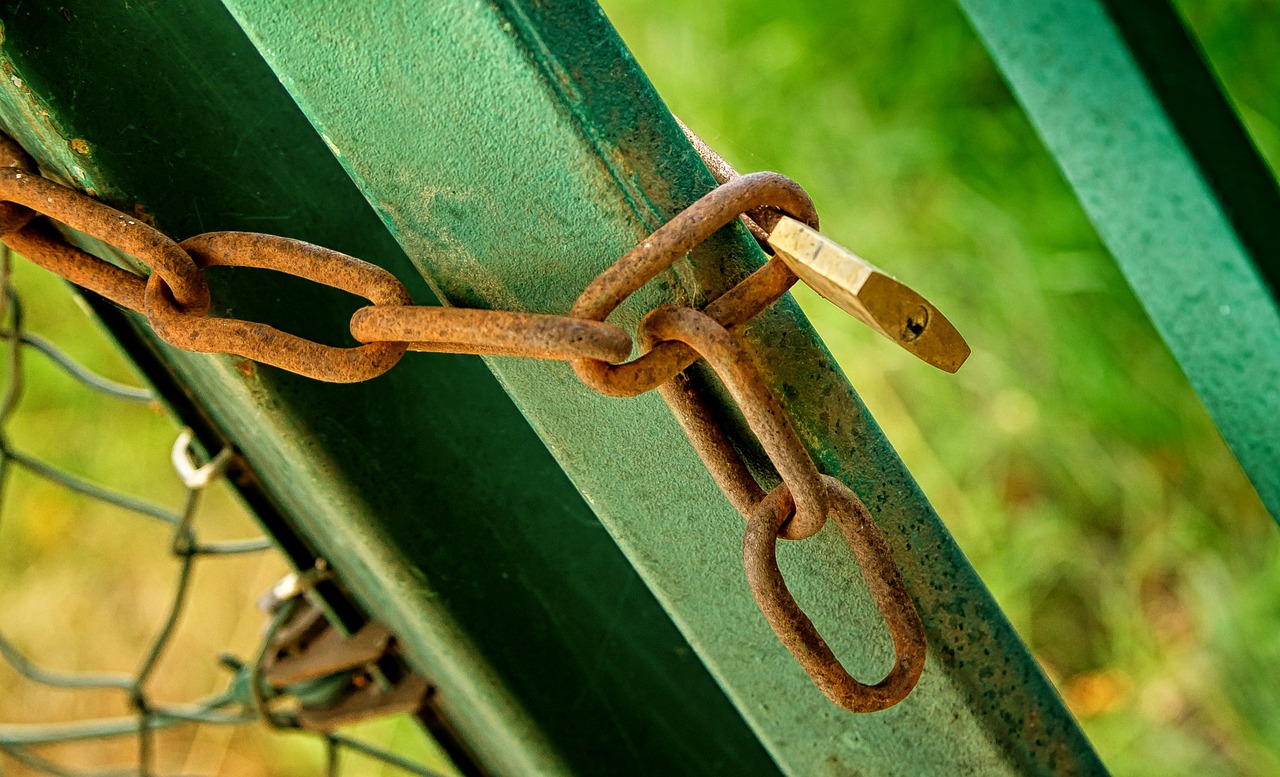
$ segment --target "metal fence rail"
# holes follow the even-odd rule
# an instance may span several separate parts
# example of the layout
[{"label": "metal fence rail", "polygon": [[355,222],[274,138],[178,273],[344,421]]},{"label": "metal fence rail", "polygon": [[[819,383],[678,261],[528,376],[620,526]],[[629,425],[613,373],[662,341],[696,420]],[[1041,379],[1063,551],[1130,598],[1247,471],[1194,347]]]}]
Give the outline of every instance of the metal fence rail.
[{"label": "metal fence rail", "polygon": [[1280,206],[1280,188],[1225,96],[1206,60],[1172,4],[1164,1],[1058,0],[1050,3],[1024,4],[992,0],[959,0],[1139,299],[1274,518],[1280,520],[1280,349],[1280,228],[1274,214]]},{"label": "metal fence rail", "polygon": [[[129,674],[60,671],[44,667],[19,650],[0,623],[0,657],[25,679],[52,688],[89,691],[114,689],[125,695],[131,712],[130,716],[51,723],[0,723],[0,752],[35,772],[60,776],[157,775],[157,732],[191,724],[230,726],[259,724],[318,737],[326,746],[326,774],[338,774],[343,752],[357,753],[412,774],[434,777],[440,773],[362,741],[335,732],[305,732],[289,709],[272,703],[275,692],[264,684],[261,674],[265,657],[276,633],[291,614],[298,600],[293,598],[276,607],[255,654],[244,661],[227,655],[215,658],[226,667],[230,678],[223,691],[193,701],[175,704],[157,699],[149,683],[170,651],[172,638],[187,611],[193,570],[198,562],[243,554],[270,551],[274,545],[267,537],[215,542],[202,541],[196,524],[205,490],[223,476],[235,453],[228,447],[197,465],[191,432],[183,431],[171,452],[175,471],[185,488],[180,507],[174,509],[130,496],[73,474],[15,448],[8,433],[9,423],[18,413],[24,392],[30,387],[24,368],[28,350],[40,353],[86,388],[122,402],[147,403],[156,400],[151,390],[121,384],[98,375],[74,360],[50,341],[24,328],[22,297],[11,282],[12,259],[8,249],[0,245],[0,320],[3,324],[3,388],[0,392],[0,505],[15,467],[88,499],[111,504],[145,520],[159,521],[171,528],[168,551],[179,564],[166,614],[149,640],[141,648],[136,670]],[[43,746],[129,736],[137,739],[137,766],[84,771],[63,766],[39,752]]]}]

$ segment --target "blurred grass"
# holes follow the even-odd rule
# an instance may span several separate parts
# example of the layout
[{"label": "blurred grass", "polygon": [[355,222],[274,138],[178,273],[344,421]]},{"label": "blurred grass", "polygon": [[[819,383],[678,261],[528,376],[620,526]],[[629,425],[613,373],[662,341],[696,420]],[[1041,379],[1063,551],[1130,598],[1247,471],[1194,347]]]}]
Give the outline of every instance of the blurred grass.
[{"label": "blurred grass", "polygon": [[[731,5],[685,0],[605,0],[604,7],[672,109],[742,170],[775,169],[793,176],[813,193],[828,233],[917,287],[949,314],[976,349],[957,377],[933,372],[802,289],[801,301],[934,504],[1117,775],[1268,775],[1280,773],[1280,629],[1280,545],[1274,527],[952,0],[915,0],[900,5],[742,0]],[[139,519],[74,498],[19,473],[7,494],[0,530],[0,627],[53,667],[130,671],[173,586],[165,533]],[[177,429],[163,414],[91,396],[29,353],[30,389],[12,429],[18,445],[83,475],[171,505],[181,493],[166,458]],[[223,682],[213,660],[220,650],[251,651],[262,625],[251,602],[284,568],[265,557],[201,562],[191,611],[157,684],[167,699],[191,698]],[[1280,3],[1269,0],[1180,3],[1273,168],[1280,162]],[[321,753],[310,739],[200,728],[164,736],[164,764],[190,773],[317,774]],[[61,282],[19,261],[17,282],[27,304],[31,327],[105,374],[129,381],[129,368],[73,304]],[[0,666],[0,721],[48,720],[125,712],[118,695],[73,696],[28,686]],[[220,490],[201,511],[201,528],[212,537],[246,536],[254,529],[231,496]],[[132,756],[128,740],[110,748],[64,748],[57,756],[99,766]],[[372,734],[384,743],[424,753],[427,747],[407,725],[383,724]]]},{"label": "blurred grass", "polygon": [[[1274,526],[953,0],[913,0],[904,4],[744,0],[730,4],[668,0],[603,0],[605,10],[672,110],[741,170],[781,170],[807,186],[819,208],[825,232],[915,286],[947,313],[975,348],[970,362],[954,377],[925,367],[803,288],[800,301],[971,560],[1058,687],[1108,764],[1121,775],[1280,775],[1280,549]],[[1280,4],[1270,0],[1181,4],[1273,168],[1280,155]]]}]

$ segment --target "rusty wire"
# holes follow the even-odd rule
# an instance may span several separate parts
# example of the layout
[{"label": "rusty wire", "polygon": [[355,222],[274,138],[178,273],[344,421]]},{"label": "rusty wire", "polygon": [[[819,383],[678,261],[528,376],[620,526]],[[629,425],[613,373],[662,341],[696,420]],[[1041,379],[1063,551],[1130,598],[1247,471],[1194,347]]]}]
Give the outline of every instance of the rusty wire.
[{"label": "rusty wire", "polygon": [[[132,673],[73,672],[48,668],[21,650],[5,628],[0,628],[0,659],[27,681],[66,691],[119,691],[131,711],[130,716],[49,723],[0,723],[0,753],[36,773],[65,777],[107,777],[111,775],[157,775],[157,733],[180,726],[204,725],[231,726],[262,722],[268,713],[274,725],[300,731],[288,714],[263,712],[246,692],[251,670],[227,657],[207,657],[230,669],[226,689],[188,703],[161,702],[151,689],[152,680],[164,659],[191,661],[191,656],[172,657],[171,643],[186,610],[194,568],[207,560],[268,551],[274,546],[266,537],[214,542],[201,540],[195,523],[204,492],[223,476],[234,455],[229,447],[207,459],[198,459],[189,431],[179,435],[172,451],[175,472],[186,490],[177,509],[134,497],[80,477],[17,447],[7,431],[29,386],[26,377],[26,353],[36,351],[85,388],[122,402],[153,403],[157,399],[149,389],[121,384],[93,373],[48,340],[25,330],[22,298],[11,282],[9,247],[0,244],[0,338],[3,342],[3,389],[0,393],[0,507],[16,470],[86,498],[118,507],[128,514],[167,525],[171,531],[167,551],[178,564],[167,609],[143,649]],[[82,770],[63,765],[41,751],[50,745],[130,737],[137,741],[137,764],[129,767]],[[336,732],[306,732],[324,741],[328,774],[338,774],[342,754],[352,751],[418,776],[441,777],[437,772],[371,745]],[[270,629],[261,644],[270,644]]]},{"label": "rusty wire", "polygon": [[[925,645],[922,626],[877,526],[852,491],[835,489],[817,467],[734,331],[790,290],[798,278],[777,256],[700,310],[665,305],[651,312],[639,328],[643,352],[631,362],[632,337],[606,320],[624,300],[733,220],[741,218],[760,244],[783,214],[817,228],[818,218],[810,198],[796,182],[773,172],[740,175],[686,128],[720,185],[652,233],[585,287],[567,316],[416,306],[396,278],[375,265],[296,240],[252,233],[212,232],[175,243],[156,229],[74,190],[36,176],[21,150],[0,143],[0,160],[14,166],[0,171],[0,239],[41,265],[128,308],[144,313],[161,339],[183,350],[234,354],[325,381],[348,382],[371,379],[395,365],[407,349],[567,360],[583,383],[605,396],[629,397],[658,388],[730,503],[750,522],[744,548],[750,586],[769,623],[823,692],[841,707],[856,711],[878,710],[905,697],[919,676]],[[877,685],[863,685],[851,679],[787,592],[779,574],[769,574],[774,545],[759,538],[767,526],[769,538],[804,539],[818,532],[832,513],[858,559],[894,638],[899,660],[890,675]],[[219,264],[286,272],[367,298],[372,304],[354,313],[349,328],[359,347],[337,348],[302,339],[266,325],[209,315],[211,302],[201,269]],[[685,371],[704,358],[729,390],[783,482],[766,496]],[[37,214],[92,236],[133,257],[152,271],[145,279],[65,243]]]}]

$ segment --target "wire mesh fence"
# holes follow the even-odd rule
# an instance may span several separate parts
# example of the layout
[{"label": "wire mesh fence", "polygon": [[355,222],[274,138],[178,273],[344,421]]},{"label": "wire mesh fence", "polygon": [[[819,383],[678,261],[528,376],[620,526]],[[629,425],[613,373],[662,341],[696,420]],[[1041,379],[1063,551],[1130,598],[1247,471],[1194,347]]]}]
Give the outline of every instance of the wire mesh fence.
[{"label": "wire mesh fence", "polygon": [[[286,732],[300,732],[293,706],[262,681],[263,663],[274,636],[292,613],[297,599],[276,606],[253,654],[244,659],[228,653],[197,658],[174,648],[174,637],[185,616],[190,616],[193,573],[197,566],[252,554],[273,553],[269,538],[205,540],[196,522],[209,489],[221,479],[234,454],[230,448],[202,458],[187,431],[179,435],[169,458],[182,492],[176,509],[105,486],[50,463],[16,445],[9,431],[27,392],[40,388],[27,378],[30,357],[37,354],[82,387],[118,403],[156,404],[152,391],[107,379],[79,363],[55,343],[25,328],[23,298],[13,283],[13,259],[6,248],[0,248],[0,308],[3,372],[0,394],[0,522],[7,518],[9,486],[18,471],[81,498],[112,506],[143,521],[161,525],[167,534],[167,552],[177,568],[157,623],[147,635],[130,672],[70,671],[48,668],[58,656],[32,656],[20,649],[0,608],[0,659],[26,681],[46,688],[51,693],[118,694],[127,714],[41,722],[39,709],[24,710],[24,720],[0,722],[0,751],[12,765],[28,773],[63,776],[156,775],[169,773],[158,759],[157,736],[179,727],[259,725]],[[433,776],[442,772],[368,742],[337,732],[307,732],[323,745],[323,773],[338,775],[346,754],[355,754],[402,773]],[[181,704],[165,700],[155,687],[155,676],[167,661],[184,669],[202,661],[217,662],[223,671],[222,689]],[[133,764],[101,768],[64,765],[48,754],[52,746],[121,739],[133,741]],[[57,628],[77,629],[76,622],[58,622]],[[117,531],[133,531],[133,526],[121,523]]]}]

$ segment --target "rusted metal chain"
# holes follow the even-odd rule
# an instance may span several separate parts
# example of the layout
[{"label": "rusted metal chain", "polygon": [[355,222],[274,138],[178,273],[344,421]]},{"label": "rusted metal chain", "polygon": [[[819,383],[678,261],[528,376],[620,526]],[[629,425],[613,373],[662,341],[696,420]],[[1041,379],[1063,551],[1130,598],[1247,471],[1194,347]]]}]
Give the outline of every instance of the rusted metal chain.
[{"label": "rusted metal chain", "polygon": [[72,229],[95,238],[139,260],[162,278],[172,289],[177,303],[184,309],[206,310],[210,303],[209,290],[195,262],[172,240],[137,217],[128,215],[73,190],[18,168],[0,169],[0,200],[24,206],[61,223]]},{"label": "rusted metal chain", "polygon": [[602,321],[631,294],[741,214],[764,204],[773,205],[816,229],[819,219],[809,197],[796,182],[777,173],[761,172],[739,177],[717,187],[660,227],[591,282],[580,295],[571,312],[573,316]]},{"label": "rusted metal chain", "polygon": [[[662,305],[653,311],[641,322],[641,332],[658,341],[680,341],[694,348],[712,367],[728,389],[781,477],[795,505],[795,518],[788,523],[784,536],[789,539],[804,539],[817,533],[825,523],[827,515],[826,493],[815,464],[795,432],[779,401],[763,382],[752,360],[738,339],[706,313],[687,308]],[[734,504],[745,515],[750,515],[756,504]],[[735,485],[725,490],[726,495],[743,493],[742,487]],[[711,467],[712,474],[716,477],[718,468]]]},{"label": "rusted metal chain", "polygon": [[502,311],[418,306],[403,307],[373,306],[357,310],[351,321],[351,332],[359,342],[375,342],[389,340],[407,342],[410,350],[510,356],[563,360],[587,357],[616,363],[627,359],[632,349],[632,338],[621,328],[610,324],[549,315]]},{"label": "rusted metal chain", "polygon": [[[794,217],[816,228],[819,220],[810,199],[794,181],[775,173],[753,173],[733,180],[714,189],[649,236],[591,282],[577,300],[569,315],[602,322],[628,297],[740,214],[764,204],[776,205]],[[580,379],[595,391],[611,396],[633,396],[655,388],[692,364],[698,355],[685,345],[662,344],[630,363],[614,365],[596,360],[578,359],[571,362]],[[705,311],[726,328],[741,324],[782,296],[798,279],[781,261],[775,257],[732,290],[708,305]]]},{"label": "rusted metal chain", "polygon": [[[35,163],[22,147],[6,135],[0,132],[0,168],[13,168],[26,172],[33,172],[37,169]],[[30,209],[16,203],[0,202],[0,235],[7,235],[18,230],[38,215]]]},{"label": "rusted metal chain", "polygon": [[[395,366],[407,348],[405,343],[379,342],[348,348],[327,346],[283,332],[268,325],[228,318],[206,317],[208,305],[201,309],[184,311],[175,306],[168,284],[157,272],[146,281],[145,311],[156,333],[170,345],[189,351],[235,354],[323,381],[346,383],[371,379]],[[297,240],[253,233],[221,232],[198,235],[180,244],[199,267],[234,266],[268,269],[303,278],[364,297],[376,305],[406,306],[413,301],[404,286],[392,275],[381,268],[337,252]]]},{"label": "rusted metal chain", "polygon": [[[644,317],[638,333],[644,353],[628,363],[634,343],[626,331],[605,321],[628,297],[739,216],[768,252],[767,233],[786,214],[817,229],[818,219],[810,198],[794,181],[772,172],[740,176],[686,128],[721,184],[676,216],[605,270],[582,291],[568,316],[417,306],[395,276],[372,264],[298,240],[254,233],[222,232],[197,235],[178,244],[148,225],[72,189],[40,177],[21,149],[0,134],[0,198],[0,239],[36,263],[143,315],[165,343],[189,351],[233,354],[324,381],[349,382],[372,379],[394,366],[408,349],[567,360],[583,383],[604,395],[626,397],[658,389],[730,503],[748,520],[743,553],[749,585],[769,624],[825,694],[843,708],[858,712],[882,709],[902,699],[919,678],[924,655],[924,629],[893,563],[886,540],[859,499],[845,486],[820,473],[787,416],[734,331],[785,294],[798,278],[780,258],[772,257],[748,277],[699,310],[664,304]],[[776,539],[804,539],[818,533],[831,514],[855,555],[894,640],[898,660],[883,681],[869,686],[851,678],[787,591],[774,558]],[[358,347],[328,346],[258,323],[210,315],[211,300],[202,270],[214,266],[257,267],[296,276],[358,295],[373,303],[354,312],[349,325]],[[731,394],[782,482],[768,493],[760,486],[686,369],[704,358]],[[146,279],[70,245],[41,215],[132,256],[152,271]]]},{"label": "rusted metal chain", "polygon": [[[740,173],[698,135],[678,118],[674,117],[682,132],[698,154],[716,182],[722,185],[741,176]],[[760,206],[740,215],[742,220],[758,243],[767,253],[772,253],[768,240],[768,234],[782,214],[778,209],[768,206]]]},{"label": "rusted metal chain", "polygon": [[102,261],[66,242],[50,225],[36,221],[0,237],[13,250],[27,259],[81,287],[92,290],[119,305],[142,313],[145,285],[144,279],[112,264]]},{"label": "rusted metal chain", "polygon": [[889,629],[895,648],[895,664],[884,679],[872,685],[860,683],[849,675],[787,589],[776,560],[776,541],[790,511],[781,486],[762,501],[751,516],[744,538],[743,556],[748,582],[760,608],[781,641],[795,657],[821,691],[836,704],[852,712],[874,712],[891,706],[904,699],[915,685],[923,669],[926,652],[923,625],[892,558],[886,539],[859,498],[844,484],[824,474],[823,479],[832,516],[856,558],[875,601]]}]

